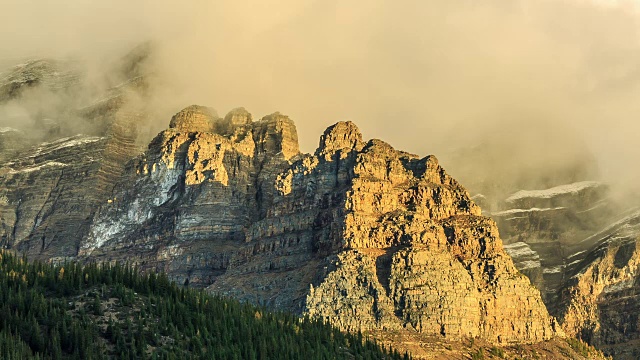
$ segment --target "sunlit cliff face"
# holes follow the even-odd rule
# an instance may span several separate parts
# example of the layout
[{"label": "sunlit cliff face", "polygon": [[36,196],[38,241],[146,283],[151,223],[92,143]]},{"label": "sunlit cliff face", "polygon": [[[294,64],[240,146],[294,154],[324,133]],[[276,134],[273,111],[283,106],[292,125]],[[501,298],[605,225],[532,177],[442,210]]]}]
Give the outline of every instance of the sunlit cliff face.
[{"label": "sunlit cliff face", "polygon": [[[86,98],[98,97],[101,90],[118,82],[107,70],[116,59],[140,42],[150,40],[155,44],[153,59],[145,64],[152,85],[148,105],[154,112],[154,130],[164,129],[171,115],[188,104],[212,105],[221,113],[242,105],[259,117],[277,110],[287,113],[297,124],[303,150],[312,151],[323,128],[339,120],[354,120],[368,137],[382,138],[394,145],[421,154],[436,153],[455,176],[515,177],[541,170],[569,167],[588,162],[585,178],[602,176],[605,180],[635,186],[638,175],[636,160],[640,155],[637,144],[639,103],[640,49],[636,3],[632,1],[542,0],[434,1],[302,1],[284,0],[269,4],[233,1],[109,1],[74,0],[65,2],[11,0],[0,5],[0,13],[11,14],[0,25],[0,65],[12,64],[31,57],[71,58],[82,63],[83,85],[92,91],[81,92]],[[40,92],[36,101],[25,97],[0,109],[0,125],[24,126],[34,122],[9,120],[22,111],[29,118],[33,105],[54,102],[56,107],[79,106],[78,96],[54,100]]]}]

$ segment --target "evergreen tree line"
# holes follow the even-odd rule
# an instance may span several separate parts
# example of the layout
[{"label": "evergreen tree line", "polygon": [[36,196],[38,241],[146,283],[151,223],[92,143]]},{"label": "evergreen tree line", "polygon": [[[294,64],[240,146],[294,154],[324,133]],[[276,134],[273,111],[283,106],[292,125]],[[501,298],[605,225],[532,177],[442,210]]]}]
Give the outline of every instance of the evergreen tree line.
[{"label": "evergreen tree line", "polygon": [[210,359],[249,360],[276,359],[306,360],[337,359],[409,359],[408,355],[381,346],[359,334],[346,334],[320,321],[307,318],[300,318],[292,314],[271,312],[245,303],[208,294],[203,291],[179,287],[164,274],[142,274],[134,267],[118,264],[93,264],[83,265],[73,262],[55,265],[29,261],[6,251],[0,251],[0,360],[37,359]]}]

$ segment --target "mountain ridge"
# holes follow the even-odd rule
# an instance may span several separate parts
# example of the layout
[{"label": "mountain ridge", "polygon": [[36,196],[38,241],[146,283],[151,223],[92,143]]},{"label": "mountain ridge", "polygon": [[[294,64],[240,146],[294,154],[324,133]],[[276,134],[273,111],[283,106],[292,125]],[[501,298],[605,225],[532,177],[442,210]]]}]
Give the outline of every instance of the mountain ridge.
[{"label": "mountain ridge", "polygon": [[[497,343],[542,341],[561,333],[527,279],[520,276],[503,249],[494,222],[480,216],[480,211],[466,191],[441,168],[435,156],[419,157],[396,150],[381,140],[364,141],[355,124],[341,121],[325,130],[315,154],[299,154],[294,122],[278,112],[253,123],[246,115],[231,114],[218,119],[206,108],[190,106],[173,117],[169,128],[152,141],[148,152],[128,167],[128,174],[111,201],[102,205],[88,236],[81,246],[80,256],[110,261],[125,256],[143,266],[160,267],[177,281],[192,286],[207,286],[212,291],[294,312],[302,312],[321,317],[351,331],[411,327],[417,331],[451,337],[478,336]],[[454,265],[450,278],[433,284],[431,272]],[[323,293],[339,285],[339,278],[350,279],[361,279],[342,284],[346,297],[340,298],[337,293]],[[487,296],[507,299],[494,305]],[[321,268],[335,268],[337,279]],[[405,284],[408,278],[423,279],[412,285]],[[430,263],[430,256],[441,257],[440,263]],[[359,304],[351,302],[353,298],[369,299]],[[418,286],[422,294],[409,289]],[[420,308],[435,301],[427,310]],[[442,296],[448,302],[436,302]]]},{"label": "mountain ridge", "polygon": [[[241,107],[220,118],[210,107],[190,106],[174,115],[167,129],[152,140],[147,151],[122,164],[127,155],[115,159],[118,175],[107,180],[107,191],[94,194],[102,199],[91,213],[85,233],[77,237],[76,252],[52,255],[43,248],[22,245],[23,252],[53,261],[68,259],[105,262],[128,261],[150,271],[164,271],[178,283],[274,308],[323,319],[344,330],[391,334],[400,331],[457,342],[476,337],[492,345],[534,344],[563,337],[563,330],[548,313],[537,290],[517,270],[502,246],[495,223],[482,215],[466,190],[447,174],[433,155],[423,157],[399,151],[379,139],[365,141],[354,122],[339,122],[326,129],[314,154],[300,154],[294,122],[279,112],[256,121]],[[28,170],[42,161],[20,164],[15,162],[5,163],[2,181],[10,185],[17,174],[26,173],[30,182],[38,183],[46,172]],[[59,143],[73,155],[84,143],[95,147],[118,135],[115,131],[102,138]],[[10,213],[18,194],[8,194],[3,214]],[[27,234],[21,244],[32,244],[37,238]]]}]

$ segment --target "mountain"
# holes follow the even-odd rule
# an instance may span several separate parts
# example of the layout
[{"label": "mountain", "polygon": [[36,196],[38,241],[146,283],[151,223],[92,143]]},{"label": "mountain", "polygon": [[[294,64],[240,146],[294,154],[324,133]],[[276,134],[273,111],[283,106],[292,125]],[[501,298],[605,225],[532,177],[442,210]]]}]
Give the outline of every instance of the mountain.
[{"label": "mountain", "polygon": [[536,285],[543,293],[546,304],[552,312],[556,309],[559,293],[562,287],[568,265],[584,256],[585,251],[593,246],[593,242],[581,240],[588,238],[603,227],[616,211],[616,206],[608,199],[609,190],[607,185],[593,181],[582,181],[557,186],[542,190],[520,190],[508,196],[502,204],[502,209],[490,212],[490,216],[496,220],[507,244],[506,249],[514,259],[519,269],[529,276]]},{"label": "mountain", "polygon": [[517,271],[503,250],[494,222],[482,216],[464,189],[441,168],[434,156],[422,158],[396,150],[380,140],[364,141],[354,123],[339,123],[326,130],[314,155],[299,154],[294,123],[278,112],[253,123],[246,110],[235,110],[223,118],[216,118],[211,110],[193,105],[174,116],[169,129],[156,136],[145,155],[132,162],[112,198],[102,205],[81,247],[78,257],[103,261],[126,259],[144,268],[161,269],[180,283],[207,287],[212,291],[280,309],[324,318],[345,330],[408,329],[449,338],[480,337],[496,343],[545,341],[557,334],[555,323],[548,315],[538,293]]},{"label": "mountain", "polygon": [[[638,255],[636,249],[640,234],[638,209],[621,203],[612,197],[609,185],[594,181],[579,181],[537,190],[519,190],[497,201],[477,194],[474,199],[494,203],[493,210],[484,212],[496,220],[506,245],[505,249],[513,258],[517,268],[529,277],[542,292],[544,301],[551,314],[556,317],[567,335],[579,338],[595,346],[616,359],[635,359],[640,356],[639,333],[635,312],[638,307]],[[626,203],[634,203],[635,199],[627,199]]]},{"label": "mountain", "polygon": [[640,354],[640,330],[637,313],[640,308],[640,274],[638,273],[640,261],[640,210],[634,209],[623,214],[614,222],[582,241],[586,243],[593,243],[589,250],[568,265],[558,313],[565,329],[569,335],[581,338],[619,359],[637,359]]},{"label": "mountain", "polygon": [[[16,142],[1,146],[0,179],[0,242],[3,247],[55,264],[73,260],[86,263],[126,261],[144,272],[162,272],[183,287],[202,289],[277,310],[324,320],[342,330],[367,334],[419,357],[479,358],[484,350],[527,358],[546,351],[557,358],[592,358],[598,355],[582,343],[564,339],[564,330],[549,313],[538,290],[519,272],[503,246],[496,223],[484,215],[464,187],[445,171],[434,156],[421,157],[397,150],[379,139],[365,141],[354,123],[340,122],[326,129],[314,154],[301,154],[294,122],[279,112],[256,120],[243,108],[234,109],[222,118],[213,109],[194,105],[181,110],[169,122],[169,128],[159,133],[142,153],[137,133],[149,116],[136,100],[145,93],[145,79],[136,75],[84,105],[80,101],[73,111],[57,113],[52,132],[3,131]],[[74,134],[65,116],[70,116],[88,131],[83,135]],[[134,74],[140,68],[127,66]]]},{"label": "mountain", "polygon": [[[59,261],[66,259],[107,263],[120,260],[136,264],[143,270],[162,270],[179,283],[273,308],[322,319],[346,331],[403,331],[455,341],[476,337],[491,344],[537,343],[563,335],[554,319],[549,316],[538,291],[519,273],[504,250],[494,222],[482,216],[465,189],[446,173],[433,155],[422,158],[396,150],[380,140],[364,141],[354,123],[340,122],[326,130],[314,155],[299,153],[295,126],[289,118],[277,112],[255,122],[245,109],[236,109],[220,119],[211,108],[191,106],[173,116],[168,130],[162,132],[151,142],[147,151],[127,164],[109,196],[94,185],[104,179],[94,161],[81,162],[82,157],[108,159],[105,144],[118,139],[117,133],[101,138],[78,137],[36,147],[20,161],[6,162],[1,180],[9,190],[3,216],[7,245],[35,257]],[[71,189],[72,184],[92,186],[84,196],[81,189],[46,197],[38,196],[49,177],[59,176],[57,170],[82,181],[65,183],[56,178],[54,189]],[[76,197],[87,202],[69,201],[63,195]],[[73,167],[90,165],[94,172]],[[41,199],[34,206],[25,199]],[[89,216],[68,216],[75,211]],[[71,230],[75,236],[60,234]]]},{"label": "mountain", "polygon": [[147,116],[137,100],[144,96],[145,80],[139,74],[136,66],[148,56],[148,49],[143,45],[116,63],[110,81],[122,81],[113,86],[88,85],[86,70],[77,62],[42,59],[29,61],[11,68],[0,76],[0,115],[2,123],[12,125],[0,128],[0,200],[0,245],[43,259],[62,259],[76,257],[81,239],[85,234],[100,203],[111,194],[113,187],[123,172],[125,163],[143,150],[137,142],[139,130],[143,129]]}]

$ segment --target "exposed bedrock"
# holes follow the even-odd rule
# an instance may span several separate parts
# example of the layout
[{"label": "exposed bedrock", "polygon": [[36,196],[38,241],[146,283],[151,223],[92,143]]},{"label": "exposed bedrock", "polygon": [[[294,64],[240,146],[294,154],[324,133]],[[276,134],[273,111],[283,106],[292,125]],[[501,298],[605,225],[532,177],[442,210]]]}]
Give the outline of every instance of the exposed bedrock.
[{"label": "exposed bedrock", "polygon": [[504,250],[494,221],[480,215],[480,210],[463,187],[446,173],[434,156],[421,157],[397,150],[379,139],[364,141],[356,125],[350,122],[340,122],[326,129],[314,154],[300,154],[294,122],[278,112],[256,121],[241,107],[220,118],[210,109],[193,105],[175,115],[168,130],[162,132],[150,143],[148,151],[130,163],[110,198],[102,204],[78,252],[81,258],[105,261],[128,260],[144,268],[165,270],[178,282],[281,309],[321,317],[346,330],[404,329],[449,338],[480,337],[494,343],[538,342],[562,333],[546,310],[539,293],[517,269]]}]

